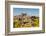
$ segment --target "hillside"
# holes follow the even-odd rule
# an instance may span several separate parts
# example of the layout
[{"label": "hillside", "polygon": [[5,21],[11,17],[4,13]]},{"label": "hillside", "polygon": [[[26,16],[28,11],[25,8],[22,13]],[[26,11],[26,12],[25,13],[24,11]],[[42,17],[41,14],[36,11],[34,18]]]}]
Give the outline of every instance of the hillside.
[{"label": "hillside", "polygon": [[39,17],[35,16],[28,16],[27,14],[21,13],[23,14],[14,16],[13,21],[14,19],[13,26],[15,28],[21,28],[32,27],[38,27],[39,25]]}]

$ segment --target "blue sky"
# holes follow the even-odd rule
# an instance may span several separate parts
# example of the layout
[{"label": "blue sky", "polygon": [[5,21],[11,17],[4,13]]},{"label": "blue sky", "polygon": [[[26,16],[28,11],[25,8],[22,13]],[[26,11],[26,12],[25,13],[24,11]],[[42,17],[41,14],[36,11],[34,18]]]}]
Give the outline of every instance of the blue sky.
[{"label": "blue sky", "polygon": [[32,8],[13,8],[13,16],[20,15],[22,13],[27,13],[27,15],[32,16],[39,16],[39,9],[37,8],[38,9]]}]

